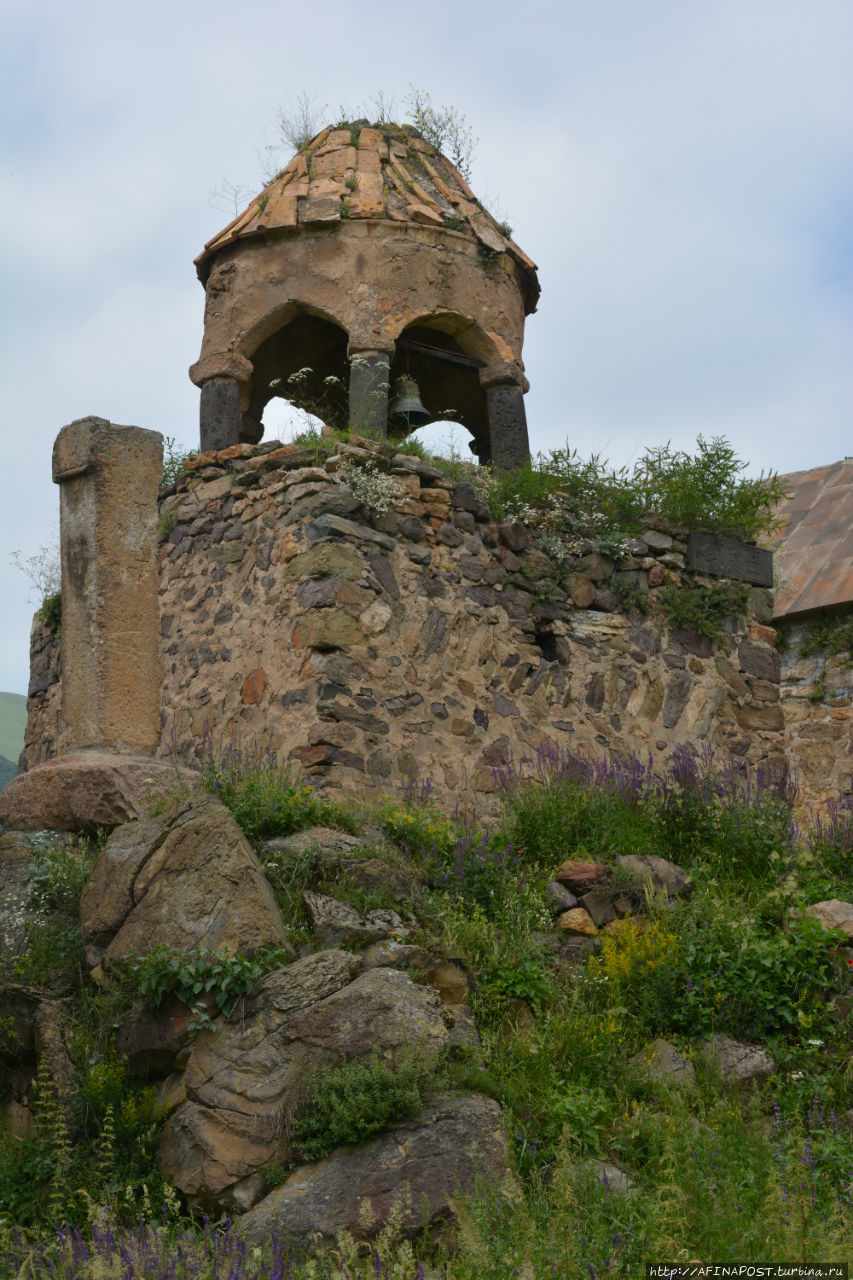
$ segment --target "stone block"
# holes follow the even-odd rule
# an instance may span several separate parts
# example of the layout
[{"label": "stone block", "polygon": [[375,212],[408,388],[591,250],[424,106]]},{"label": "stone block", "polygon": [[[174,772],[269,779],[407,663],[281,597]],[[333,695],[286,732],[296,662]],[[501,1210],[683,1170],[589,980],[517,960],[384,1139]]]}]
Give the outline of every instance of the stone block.
[{"label": "stone block", "polygon": [[302,198],[298,203],[298,220],[300,224],[336,222],[340,220],[340,200],[332,196],[321,195]]},{"label": "stone block", "polygon": [[116,425],[92,416],[72,423],[59,433],[53,451],[53,479],[60,487],[62,588],[62,716],[67,728],[67,748],[107,748],[129,753],[153,751],[160,740],[160,673],[157,538],[157,494],[161,475],[163,438],[158,432]]},{"label": "stone block", "polygon": [[[687,568],[691,571],[748,582],[758,587],[773,588],[773,553],[757,546],[692,530],[687,537]],[[652,531],[645,535],[647,543]]]}]

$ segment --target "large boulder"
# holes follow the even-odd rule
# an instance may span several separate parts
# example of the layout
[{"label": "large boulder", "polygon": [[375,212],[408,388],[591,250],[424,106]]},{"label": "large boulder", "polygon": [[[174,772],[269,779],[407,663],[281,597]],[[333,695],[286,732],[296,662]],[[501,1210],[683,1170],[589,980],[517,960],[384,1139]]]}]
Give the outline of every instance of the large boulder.
[{"label": "large boulder", "polygon": [[818,920],[825,930],[839,930],[846,934],[848,945],[853,945],[853,903],[837,899],[831,899],[816,903],[806,909],[805,914]]},{"label": "large boulder", "polygon": [[616,865],[641,881],[651,883],[653,889],[666,892],[669,897],[689,897],[693,890],[693,879],[679,866],[657,855],[638,855],[630,854],[617,856]]},{"label": "large boulder", "polygon": [[161,944],[184,953],[196,948],[252,954],[263,948],[288,946],[286,931],[271,888],[252,849],[228,810],[212,795],[191,798],[162,816],[124,825],[110,836],[80,899],[81,927],[87,961],[91,966],[117,964],[133,954],[144,953]]},{"label": "large boulder", "polygon": [[724,1083],[743,1089],[770,1079],[775,1070],[775,1062],[769,1051],[761,1045],[742,1043],[722,1034],[715,1034],[698,1046],[699,1056],[716,1069]]},{"label": "large boulder", "polygon": [[[372,1238],[382,1229],[395,1205],[405,1207],[401,1229],[408,1237],[451,1216],[454,1199],[471,1195],[485,1184],[497,1185],[508,1178],[506,1142],[499,1104],[480,1095],[440,1096],[415,1117],[352,1150],[340,1149],[327,1158],[296,1170],[287,1181],[241,1218],[241,1227],[250,1243],[262,1242],[275,1232],[291,1249],[304,1250],[332,1243],[339,1231],[345,1230],[357,1238]],[[366,1225],[368,1207],[373,1221]]]},{"label": "large boulder", "polygon": [[630,1063],[647,1079],[659,1082],[670,1082],[680,1085],[695,1085],[695,1071],[692,1061],[680,1053],[676,1047],[665,1040],[659,1038],[652,1041],[644,1050],[630,1058]]},{"label": "large boulder", "polygon": [[145,756],[127,756],[95,751],[72,753],[47,761],[14,778],[0,795],[0,822],[9,829],[24,830],[94,831],[100,828],[110,829],[137,818],[147,811],[152,802],[166,800],[181,787],[196,787],[199,776],[196,772],[165,761]]},{"label": "large boulder", "polygon": [[398,1063],[410,1052],[434,1057],[447,1045],[448,1033],[438,995],[397,970],[376,967],[356,977],[362,963],[356,955],[329,949],[304,958],[266,976],[247,999],[212,1031],[201,1032],[192,1049],[184,1077],[188,1100],[168,1119],[160,1146],[163,1175],[186,1195],[191,1204],[213,1209],[249,1207],[263,1193],[263,1183],[252,1175],[271,1158],[288,1158],[292,1153],[286,1123],[299,1103],[309,1074],[319,1068],[336,1066],[348,1059],[367,1059],[375,1052],[391,1063]]}]

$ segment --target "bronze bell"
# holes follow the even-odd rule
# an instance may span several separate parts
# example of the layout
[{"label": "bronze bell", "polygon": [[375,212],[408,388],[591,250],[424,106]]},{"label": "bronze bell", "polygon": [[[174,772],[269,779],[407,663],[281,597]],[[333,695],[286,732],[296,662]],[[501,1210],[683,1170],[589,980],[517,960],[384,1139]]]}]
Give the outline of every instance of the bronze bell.
[{"label": "bronze bell", "polygon": [[395,395],[389,411],[390,423],[392,427],[411,431],[433,421],[433,417],[421,402],[417,383],[411,377],[402,377],[396,384]]}]

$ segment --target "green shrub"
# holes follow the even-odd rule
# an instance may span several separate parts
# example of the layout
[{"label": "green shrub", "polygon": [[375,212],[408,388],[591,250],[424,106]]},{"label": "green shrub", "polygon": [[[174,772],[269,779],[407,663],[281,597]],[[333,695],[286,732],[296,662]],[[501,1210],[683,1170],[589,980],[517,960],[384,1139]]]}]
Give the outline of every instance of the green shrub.
[{"label": "green shrub", "polygon": [[500,997],[523,1000],[535,1006],[547,1000],[552,990],[551,976],[544,964],[538,948],[531,948],[519,954],[497,956],[485,966],[482,976],[482,983],[484,988]]},{"label": "green shrub", "polygon": [[341,807],[319,799],[310,784],[297,784],[292,779],[292,772],[279,764],[274,754],[244,750],[232,745],[217,755],[210,751],[202,764],[202,785],[205,790],[215,795],[229,808],[238,824],[250,840],[256,841],[289,834],[320,823],[352,829],[352,816]]},{"label": "green shrub", "polygon": [[27,900],[29,906],[41,912],[59,911],[72,916],[77,914],[82,893],[104,841],[103,836],[94,844],[84,840],[74,840],[68,844],[59,844],[39,836],[33,836],[30,842],[36,856],[27,880]]},{"label": "green shrub", "polygon": [[375,1053],[368,1061],[349,1061],[339,1067],[317,1073],[309,1083],[304,1106],[293,1124],[292,1133],[295,1148],[303,1162],[320,1159],[339,1146],[358,1144],[419,1110],[441,1085],[443,1077],[435,1063],[427,1059],[409,1056],[395,1068]]},{"label": "green shrub", "polygon": [[847,653],[848,659],[853,655],[853,621],[843,616],[824,615],[811,622],[799,647],[801,656],[805,657],[821,654],[832,657]]},{"label": "green shrub", "polygon": [[290,963],[292,956],[279,949],[262,949],[254,957],[217,952],[201,947],[182,953],[162,944],[145,954],[131,957],[128,968],[137,985],[138,992],[155,1010],[168,999],[176,998],[192,1010],[208,994],[220,1010],[227,1013],[240,996],[248,994],[263,975]]},{"label": "green shrub", "polygon": [[725,623],[745,610],[749,591],[744,585],[725,582],[719,582],[708,585],[666,583],[660,590],[657,598],[671,626],[683,629],[692,629],[715,643],[722,643],[725,637]]},{"label": "green shrub", "polygon": [[185,449],[178,445],[174,437],[166,436],[164,440],[164,452],[163,469],[160,483],[161,487],[168,486],[176,482],[185,472],[185,464],[187,460],[196,456],[198,452],[196,449]]},{"label": "green shrub", "polygon": [[39,612],[45,625],[55,638],[61,637],[62,607],[62,598],[61,589],[44,598]]},{"label": "green shrub", "polygon": [[658,920],[650,930],[640,932],[630,923],[603,939],[601,956],[590,961],[593,970],[609,978],[614,1003],[625,1005],[649,1037],[672,1032],[692,1036],[717,1030],[748,1041],[776,1035],[792,1038],[826,1030],[830,1025],[827,996],[839,985],[840,964],[835,953],[838,941],[815,920],[804,916],[786,930],[761,926],[756,920],[720,912],[708,919],[708,901],[671,909],[665,926]]},{"label": "green shrub", "polygon": [[443,860],[447,858],[454,847],[457,834],[457,826],[431,804],[421,804],[414,800],[410,803],[387,804],[381,809],[379,817],[382,829],[396,844],[410,853],[418,856],[431,855],[434,859]]},{"label": "green shrub", "polygon": [[[558,751],[543,743],[531,769],[509,765],[501,777],[505,798],[504,837],[524,852],[525,864],[540,867],[552,866],[569,857],[594,856],[599,860],[627,854],[660,854],[689,868],[705,867],[726,878],[759,878],[775,871],[774,860],[791,850],[795,831],[791,821],[796,789],[785,772],[766,769],[751,770],[741,761],[718,762],[711,751],[700,753],[679,746],[656,772],[651,758],[645,763],[637,757],[599,757],[567,750]],[[531,773],[539,785],[531,785]]]},{"label": "green shrub", "polygon": [[27,880],[25,933],[27,944],[25,954],[18,956],[3,956],[0,966],[14,981],[47,987],[58,993],[81,983],[85,967],[79,920],[80,898],[103,841],[91,842],[84,839],[75,840],[68,844],[59,844],[37,833],[29,841],[35,857]]},{"label": "green shrub", "polygon": [[747,464],[739,460],[725,439],[717,436],[710,441],[698,436],[696,455],[672,450],[669,445],[649,448],[634,468],[632,483],[644,510],[653,511],[673,524],[738,538],[750,539],[773,530],[780,524],[774,510],[784,493],[784,484],[775,473],[752,480],[741,477]]},{"label": "green shrub", "polygon": [[41,1059],[34,1091],[33,1129],[25,1136],[0,1140],[0,1225],[5,1216],[18,1226],[56,1230],[63,1222],[72,1225],[85,1223],[94,1204],[109,1205],[129,1221],[160,1216],[168,1194],[156,1169],[157,1146],[162,1118],[153,1086],[142,1086],[130,1079],[125,1066],[114,1059],[90,1066],[84,1080],[78,1126],[73,1148],[68,1115],[52,1084],[45,1060]]}]

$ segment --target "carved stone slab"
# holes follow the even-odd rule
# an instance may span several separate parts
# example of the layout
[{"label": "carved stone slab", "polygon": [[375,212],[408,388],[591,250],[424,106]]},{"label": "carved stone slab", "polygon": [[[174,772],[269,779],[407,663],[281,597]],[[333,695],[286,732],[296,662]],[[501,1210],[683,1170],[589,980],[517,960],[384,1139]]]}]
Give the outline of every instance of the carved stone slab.
[{"label": "carved stone slab", "polygon": [[773,586],[773,552],[734,539],[722,538],[704,532],[690,531],[687,542],[687,570],[744,581],[757,586],[769,588]]}]

